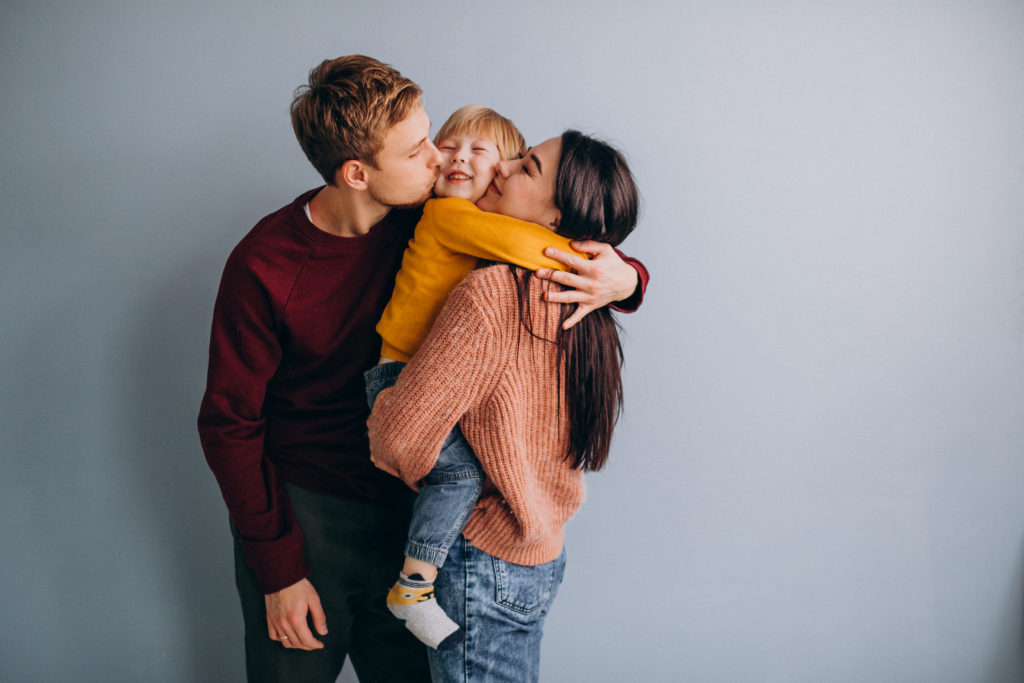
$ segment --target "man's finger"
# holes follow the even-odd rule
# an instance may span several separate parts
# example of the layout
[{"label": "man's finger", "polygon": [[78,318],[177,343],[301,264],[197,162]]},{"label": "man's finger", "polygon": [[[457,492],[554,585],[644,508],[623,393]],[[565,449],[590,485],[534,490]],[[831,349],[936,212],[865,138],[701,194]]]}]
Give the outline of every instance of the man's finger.
[{"label": "man's finger", "polygon": [[586,316],[590,312],[594,310],[592,306],[581,304],[577,308],[562,324],[562,329],[567,330],[571,328]]},{"label": "man's finger", "polygon": [[572,248],[579,252],[588,254],[593,257],[607,251],[611,251],[612,247],[607,243],[591,240],[584,240],[580,241],[575,241],[571,242]]},{"label": "man's finger", "polygon": [[323,648],[323,643],[315,638],[310,630],[306,621],[306,613],[303,613],[301,619],[293,620],[290,624],[295,635],[293,637],[298,641],[292,644],[302,649],[311,650],[319,649]]},{"label": "man's finger", "polygon": [[583,291],[572,289],[569,290],[548,292],[545,297],[547,302],[564,304],[575,303],[580,303],[590,299],[591,295]]},{"label": "man's finger", "polygon": [[585,261],[574,254],[557,249],[553,247],[549,247],[544,250],[544,254],[548,257],[563,264],[575,269],[579,268]]},{"label": "man's finger", "polygon": [[289,649],[299,647],[298,639],[293,630],[285,625],[283,624],[277,626],[278,639],[282,646]]},{"label": "man's finger", "polygon": [[312,597],[309,603],[309,612],[314,628],[319,635],[323,636],[328,634],[326,617],[320,601],[318,597]]},{"label": "man's finger", "polygon": [[552,270],[545,279],[577,290],[587,282],[577,274],[566,271],[562,271]]}]

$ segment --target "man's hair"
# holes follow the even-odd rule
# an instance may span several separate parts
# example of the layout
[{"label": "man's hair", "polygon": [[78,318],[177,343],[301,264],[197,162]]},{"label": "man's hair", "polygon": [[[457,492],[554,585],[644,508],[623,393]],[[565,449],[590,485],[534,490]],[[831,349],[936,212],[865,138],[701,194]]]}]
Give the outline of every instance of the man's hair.
[{"label": "man's hair", "polygon": [[465,105],[454,112],[442,126],[435,137],[435,145],[439,145],[444,139],[454,135],[479,135],[493,141],[496,145],[501,159],[506,160],[522,157],[526,150],[525,140],[520,132],[512,122],[492,109],[478,105]]},{"label": "man's hair", "polygon": [[404,119],[419,101],[422,91],[415,83],[390,66],[364,55],[351,55],[325,61],[310,71],[308,84],[298,87],[291,105],[292,125],[299,143],[311,163],[329,185],[333,185],[336,171],[348,160],[359,160],[376,168],[378,154],[389,129]]}]

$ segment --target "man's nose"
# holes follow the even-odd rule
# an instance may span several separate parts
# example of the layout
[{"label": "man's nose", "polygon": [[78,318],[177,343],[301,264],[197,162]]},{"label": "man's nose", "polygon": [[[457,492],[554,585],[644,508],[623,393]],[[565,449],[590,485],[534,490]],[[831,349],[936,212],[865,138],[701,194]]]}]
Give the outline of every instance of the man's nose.
[{"label": "man's nose", "polygon": [[443,157],[441,153],[434,143],[428,140],[430,151],[428,166],[439,168],[443,160]]}]

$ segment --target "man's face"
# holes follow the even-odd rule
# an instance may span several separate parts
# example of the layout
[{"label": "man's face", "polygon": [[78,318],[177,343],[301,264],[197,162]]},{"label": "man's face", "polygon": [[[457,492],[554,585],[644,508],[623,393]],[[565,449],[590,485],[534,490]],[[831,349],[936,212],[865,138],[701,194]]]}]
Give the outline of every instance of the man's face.
[{"label": "man's face", "polygon": [[388,131],[381,149],[377,156],[377,168],[366,166],[368,192],[373,199],[384,206],[400,208],[420,205],[428,199],[437,178],[442,157],[428,137],[430,122],[422,106],[417,104],[406,118],[396,124]]},{"label": "man's face", "polygon": [[474,202],[483,196],[495,175],[495,167],[500,158],[498,148],[494,142],[482,135],[454,135],[441,140],[438,146],[443,158],[441,172],[435,186],[435,195],[442,197],[458,197]]}]

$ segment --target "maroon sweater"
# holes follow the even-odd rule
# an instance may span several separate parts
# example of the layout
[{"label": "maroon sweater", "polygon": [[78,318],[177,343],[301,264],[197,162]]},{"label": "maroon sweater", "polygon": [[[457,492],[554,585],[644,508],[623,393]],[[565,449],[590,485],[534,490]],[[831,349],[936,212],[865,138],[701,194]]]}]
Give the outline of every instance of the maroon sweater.
[{"label": "maroon sweater", "polygon": [[[224,271],[214,310],[207,387],[199,414],[199,430],[203,448],[241,538],[246,558],[266,594],[295,583],[309,574],[301,532],[283,484],[284,480],[311,490],[345,498],[386,501],[405,491],[402,482],[376,469],[369,461],[363,372],[378,361],[381,340],[374,329],[390,297],[403,254],[421,210],[393,210],[364,236],[340,237],[323,232],[309,222],[302,207],[318,190],[312,190],[259,222],[231,253]],[[636,259],[626,259],[640,272],[640,294],[620,307],[630,311],[638,306],[648,278],[646,269]]]}]

